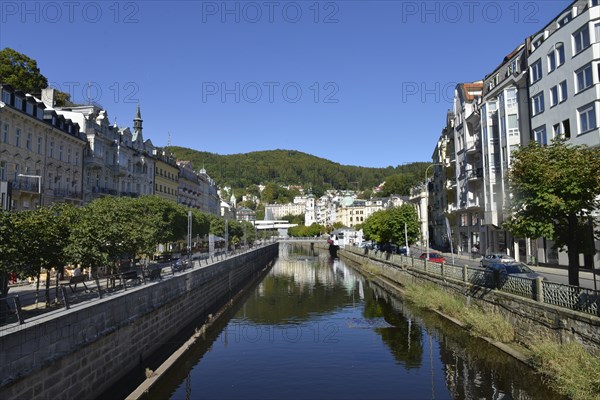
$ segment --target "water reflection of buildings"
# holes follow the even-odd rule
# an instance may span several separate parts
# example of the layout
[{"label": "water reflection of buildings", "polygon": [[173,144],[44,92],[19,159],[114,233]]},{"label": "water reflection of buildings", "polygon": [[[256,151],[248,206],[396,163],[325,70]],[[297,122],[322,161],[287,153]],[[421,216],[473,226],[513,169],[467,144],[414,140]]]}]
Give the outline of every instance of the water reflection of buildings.
[{"label": "water reflection of buildings", "polygon": [[[298,250],[292,246],[286,246],[280,253],[280,260],[269,273],[270,276],[291,278],[294,283],[298,285],[300,292],[308,291],[312,292],[316,285],[331,286],[340,286],[344,287],[347,293],[351,294],[358,289],[360,299],[364,298],[364,292],[362,278],[343,263],[336,260],[330,261],[328,257],[324,254],[306,252],[306,249],[302,250]],[[259,294],[264,296],[264,280],[259,287]]]}]

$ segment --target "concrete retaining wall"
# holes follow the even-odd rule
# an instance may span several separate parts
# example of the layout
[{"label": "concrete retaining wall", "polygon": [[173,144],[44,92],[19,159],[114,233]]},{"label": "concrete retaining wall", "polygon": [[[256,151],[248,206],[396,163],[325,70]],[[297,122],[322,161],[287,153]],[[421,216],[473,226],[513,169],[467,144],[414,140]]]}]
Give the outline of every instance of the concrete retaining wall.
[{"label": "concrete retaining wall", "polygon": [[382,262],[344,250],[340,250],[340,256],[354,261],[370,272],[375,273],[402,285],[413,284],[436,283],[447,290],[467,297],[469,301],[475,302],[484,309],[494,310],[502,314],[514,327],[517,341],[527,345],[535,338],[548,337],[560,343],[565,343],[575,341],[580,343],[594,354],[600,355],[600,318],[595,316],[538,302],[518,296],[492,289],[478,287],[461,281],[413,270],[406,265],[402,266],[389,262]]},{"label": "concrete retaining wall", "polygon": [[202,268],[198,268],[162,281],[134,288],[122,293],[56,313],[2,332],[0,339],[0,399],[28,399],[35,398],[58,399],[90,399],[100,394],[133,368],[144,365],[144,360],[185,326],[203,314],[230,299],[237,287],[244,284],[256,272],[260,270],[278,255],[278,244],[276,243]]}]

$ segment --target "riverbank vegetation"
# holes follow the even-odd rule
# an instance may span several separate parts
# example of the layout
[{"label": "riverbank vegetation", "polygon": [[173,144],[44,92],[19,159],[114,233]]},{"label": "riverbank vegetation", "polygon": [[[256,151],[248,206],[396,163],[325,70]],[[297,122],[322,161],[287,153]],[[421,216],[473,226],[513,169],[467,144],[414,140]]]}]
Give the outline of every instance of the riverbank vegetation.
[{"label": "riverbank vegetation", "polygon": [[[574,400],[600,400],[600,358],[593,356],[577,343],[560,344],[541,338],[534,341],[526,351],[529,355],[530,363],[552,389]],[[515,335],[513,327],[498,313],[483,310],[474,305],[468,305],[460,296],[456,296],[441,289],[434,285],[419,285],[411,284],[404,287],[404,298],[418,307],[437,311],[460,322],[471,335],[479,337],[485,337],[508,344],[514,341]]]}]

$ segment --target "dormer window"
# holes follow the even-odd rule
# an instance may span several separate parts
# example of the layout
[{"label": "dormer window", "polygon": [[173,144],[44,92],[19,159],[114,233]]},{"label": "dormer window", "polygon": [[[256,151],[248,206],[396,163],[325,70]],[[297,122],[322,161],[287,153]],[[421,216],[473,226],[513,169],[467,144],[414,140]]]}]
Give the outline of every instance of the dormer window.
[{"label": "dormer window", "polygon": [[14,107],[20,110],[22,110],[23,105],[22,103],[22,99],[20,97],[16,97],[15,95],[15,100]]},{"label": "dormer window", "polygon": [[2,100],[5,104],[9,104],[10,106],[11,94],[11,93],[5,90],[3,90],[2,93]]},{"label": "dormer window", "polygon": [[31,103],[27,102],[26,105],[26,113],[30,115],[34,115],[33,106]]}]

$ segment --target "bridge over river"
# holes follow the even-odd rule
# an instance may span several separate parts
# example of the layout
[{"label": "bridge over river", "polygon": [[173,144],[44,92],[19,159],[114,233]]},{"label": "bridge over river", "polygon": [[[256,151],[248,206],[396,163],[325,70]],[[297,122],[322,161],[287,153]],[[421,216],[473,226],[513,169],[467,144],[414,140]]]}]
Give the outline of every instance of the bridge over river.
[{"label": "bridge over river", "polygon": [[[358,273],[348,261],[330,260],[327,251],[294,244],[295,240],[286,240],[280,247],[279,258],[263,279],[236,303],[225,318],[208,329],[203,339],[194,344],[156,383],[144,397],[150,399],[250,398],[271,399],[366,399],[370,398],[419,399],[562,399],[559,395],[550,391],[528,367],[480,340],[470,337],[462,330],[432,313],[414,309],[386,290]],[[297,242],[310,242],[310,237]]]}]

